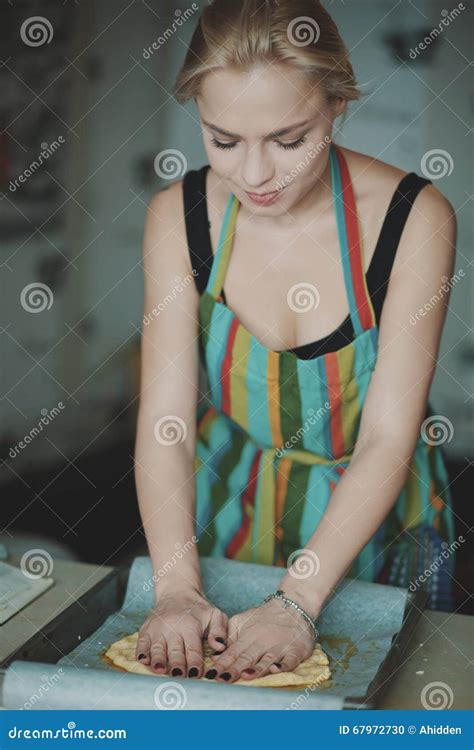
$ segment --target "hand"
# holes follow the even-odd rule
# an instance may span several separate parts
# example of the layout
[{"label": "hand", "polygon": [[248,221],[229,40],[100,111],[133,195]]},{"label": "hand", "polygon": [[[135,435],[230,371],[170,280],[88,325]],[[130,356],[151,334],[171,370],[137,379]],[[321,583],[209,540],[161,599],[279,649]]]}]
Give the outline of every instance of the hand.
[{"label": "hand", "polygon": [[228,646],[224,653],[211,656],[217,671],[216,679],[223,679],[229,682],[233,682],[241,677],[245,679],[253,679],[272,673],[291,671],[311,655],[314,649],[314,636],[311,627],[293,607],[284,608],[281,602],[274,598],[258,607],[249,609],[230,618],[228,625]]},{"label": "hand", "polygon": [[226,648],[228,616],[209,602],[204,595],[194,589],[163,594],[154,608],[140,629],[135,656],[142,664],[149,665],[156,674],[164,674],[170,671],[173,676],[186,676],[199,678],[203,676],[203,659],[202,640],[207,637],[208,642],[213,649],[220,651]]}]

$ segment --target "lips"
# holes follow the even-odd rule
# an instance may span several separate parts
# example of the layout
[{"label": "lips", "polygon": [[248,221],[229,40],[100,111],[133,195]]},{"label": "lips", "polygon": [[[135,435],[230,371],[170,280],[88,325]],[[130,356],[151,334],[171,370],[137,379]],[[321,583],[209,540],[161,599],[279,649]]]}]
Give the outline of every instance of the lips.
[{"label": "lips", "polygon": [[268,205],[274,202],[282,190],[277,190],[269,193],[261,194],[252,193],[245,191],[248,197],[254,202],[259,205]]}]

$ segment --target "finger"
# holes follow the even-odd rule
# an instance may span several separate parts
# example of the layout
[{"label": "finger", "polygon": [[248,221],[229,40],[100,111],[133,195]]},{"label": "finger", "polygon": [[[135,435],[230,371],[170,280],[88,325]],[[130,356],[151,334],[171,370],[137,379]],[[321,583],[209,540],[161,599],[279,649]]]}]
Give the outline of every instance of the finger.
[{"label": "finger", "polygon": [[281,669],[279,671],[283,672],[287,672],[292,671],[300,664],[304,657],[299,653],[293,650],[292,651],[288,650],[283,654],[282,658],[276,659],[281,665]]},{"label": "finger", "polygon": [[158,674],[163,674],[167,672],[167,647],[165,638],[162,636],[152,643],[150,650],[150,664],[152,671]]},{"label": "finger", "polygon": [[254,679],[265,675],[269,673],[271,667],[279,656],[280,650],[277,647],[269,649],[259,660],[257,660],[250,670],[244,670],[242,673],[242,678],[247,679]]},{"label": "finger", "polygon": [[151,643],[150,636],[145,633],[142,636],[139,632],[135,653],[135,658],[139,661],[144,664],[150,664],[150,649]]},{"label": "finger", "polygon": [[168,669],[170,674],[175,677],[182,677],[186,676],[187,670],[184,641],[182,636],[173,633],[172,635],[167,636]]},{"label": "finger", "polygon": [[187,671],[186,676],[193,678],[202,678],[203,670],[204,665],[203,660],[203,655],[202,640],[198,633],[192,632],[184,638],[185,654]]},{"label": "finger", "polygon": [[207,641],[212,648],[221,652],[226,648],[228,633],[228,618],[226,614],[217,608],[212,611],[211,619],[208,629]]},{"label": "finger", "polygon": [[[242,642],[241,651],[235,658],[231,654],[227,657],[227,652],[217,659],[215,663],[215,667],[218,672],[216,679],[222,679],[228,682],[233,682],[239,679],[243,670],[252,668],[262,655],[263,649],[255,645],[251,646],[247,643]],[[237,644],[232,648],[238,647]]]}]

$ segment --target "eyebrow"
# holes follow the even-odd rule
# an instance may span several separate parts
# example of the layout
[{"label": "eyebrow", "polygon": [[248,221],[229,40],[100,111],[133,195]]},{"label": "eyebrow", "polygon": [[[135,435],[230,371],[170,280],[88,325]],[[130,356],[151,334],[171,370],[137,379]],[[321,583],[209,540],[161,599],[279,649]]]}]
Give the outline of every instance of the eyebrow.
[{"label": "eyebrow", "polygon": [[[299,123],[294,124],[269,134],[266,138],[270,138],[283,136],[294,130],[307,124],[311,120],[306,120]],[[223,135],[232,138],[240,138],[240,136],[225,130],[203,119],[202,122],[209,127]]]}]

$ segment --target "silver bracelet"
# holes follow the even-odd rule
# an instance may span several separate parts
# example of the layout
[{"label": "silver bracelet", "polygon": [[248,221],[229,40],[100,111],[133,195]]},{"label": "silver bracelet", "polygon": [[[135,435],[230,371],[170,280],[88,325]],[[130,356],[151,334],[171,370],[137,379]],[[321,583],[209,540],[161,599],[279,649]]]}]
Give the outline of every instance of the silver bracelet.
[{"label": "silver bracelet", "polygon": [[285,609],[292,605],[308,623],[311,627],[313,632],[315,646],[318,642],[319,638],[319,634],[318,630],[315,625],[313,620],[308,613],[295,602],[291,599],[285,596],[283,590],[278,590],[273,593],[268,595],[264,598],[264,602],[268,602],[271,598],[277,598],[283,601],[283,606]]}]

